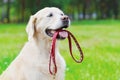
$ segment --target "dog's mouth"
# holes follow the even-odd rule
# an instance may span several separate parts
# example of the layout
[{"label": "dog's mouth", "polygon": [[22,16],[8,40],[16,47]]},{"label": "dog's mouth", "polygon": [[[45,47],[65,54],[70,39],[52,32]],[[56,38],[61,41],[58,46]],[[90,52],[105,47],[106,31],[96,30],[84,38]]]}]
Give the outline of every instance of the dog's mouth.
[{"label": "dog's mouth", "polygon": [[[45,31],[48,36],[53,37],[54,33],[61,30],[64,30],[66,28],[62,27],[64,28],[54,29],[46,29]],[[57,39],[65,39],[68,34],[65,32],[63,31],[59,33],[57,37]]]}]

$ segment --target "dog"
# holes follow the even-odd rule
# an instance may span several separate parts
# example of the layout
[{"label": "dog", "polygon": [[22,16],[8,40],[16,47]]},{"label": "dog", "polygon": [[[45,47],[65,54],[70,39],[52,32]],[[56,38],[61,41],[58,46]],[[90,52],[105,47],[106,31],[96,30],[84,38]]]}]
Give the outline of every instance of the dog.
[{"label": "dog", "polygon": [[[0,80],[53,80],[53,75],[50,74],[49,70],[49,66],[50,52],[51,48],[52,38],[54,34],[57,30],[62,29],[68,28],[70,24],[70,20],[67,15],[64,14],[59,8],[53,7],[47,7],[42,9],[35,14],[31,16],[30,17],[29,21],[26,28],[26,31],[28,35],[28,40],[27,42],[22,49],[20,53],[10,65],[1,75],[0,78]],[[64,60],[62,56],[61,56],[59,52],[58,45],[56,45],[55,52],[56,56],[57,72],[54,80],[64,80],[65,72],[66,65]],[[60,37],[57,37],[57,41],[63,39],[62,36],[58,36]],[[53,65],[52,66],[53,68]]]}]

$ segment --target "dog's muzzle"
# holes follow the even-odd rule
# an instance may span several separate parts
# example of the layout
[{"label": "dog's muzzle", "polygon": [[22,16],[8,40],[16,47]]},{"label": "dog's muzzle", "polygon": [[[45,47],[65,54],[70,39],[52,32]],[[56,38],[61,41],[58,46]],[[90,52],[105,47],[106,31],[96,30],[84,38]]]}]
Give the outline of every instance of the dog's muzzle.
[{"label": "dog's muzzle", "polygon": [[[64,29],[69,27],[69,25],[70,21],[68,16],[62,16],[61,18],[62,24],[59,28],[55,29],[46,29],[45,31],[48,36],[53,37],[53,34],[59,30],[64,30]],[[64,39],[66,38],[60,35],[59,36],[58,34],[57,39]]]}]

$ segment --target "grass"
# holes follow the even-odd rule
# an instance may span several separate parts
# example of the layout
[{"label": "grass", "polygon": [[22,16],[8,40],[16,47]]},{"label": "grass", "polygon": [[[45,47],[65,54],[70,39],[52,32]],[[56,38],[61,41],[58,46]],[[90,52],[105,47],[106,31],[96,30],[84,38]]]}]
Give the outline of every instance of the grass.
[{"label": "grass", "polygon": [[[119,21],[109,20],[104,20],[102,21],[89,21],[73,22],[70,28],[69,29],[76,37],[80,44],[84,53],[84,58],[83,62],[79,64],[74,62],[69,53],[67,41],[68,40],[60,41],[60,51],[63,56],[65,59],[67,66],[65,80],[120,80],[120,37],[120,25]],[[6,69],[6,68],[10,63],[18,54],[24,44],[27,40],[27,35],[25,32],[25,28],[26,24],[0,24],[0,73],[2,73],[2,71]],[[75,56],[78,56],[78,51],[74,44],[73,46],[73,52]]]}]

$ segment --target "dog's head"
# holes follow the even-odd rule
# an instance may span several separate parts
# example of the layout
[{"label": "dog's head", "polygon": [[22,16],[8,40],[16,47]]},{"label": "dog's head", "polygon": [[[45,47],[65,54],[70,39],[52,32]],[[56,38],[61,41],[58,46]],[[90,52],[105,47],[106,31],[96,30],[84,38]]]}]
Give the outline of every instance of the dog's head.
[{"label": "dog's head", "polygon": [[[34,15],[31,16],[27,26],[26,31],[27,31],[29,40],[31,40],[34,36],[39,34],[40,38],[41,36],[45,38],[51,39],[51,38],[56,31],[61,29],[68,28],[70,23],[70,21],[68,17],[68,16],[65,15],[60,9],[53,7],[49,8],[48,6],[47,8],[45,8],[39,11]],[[58,37],[58,39],[62,39],[62,37]]]}]

